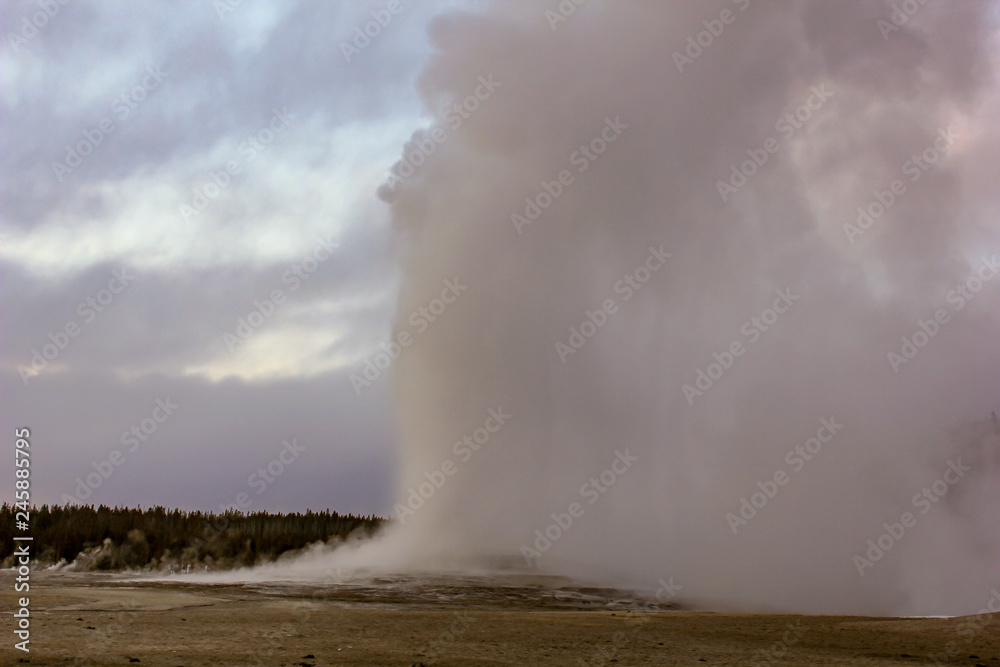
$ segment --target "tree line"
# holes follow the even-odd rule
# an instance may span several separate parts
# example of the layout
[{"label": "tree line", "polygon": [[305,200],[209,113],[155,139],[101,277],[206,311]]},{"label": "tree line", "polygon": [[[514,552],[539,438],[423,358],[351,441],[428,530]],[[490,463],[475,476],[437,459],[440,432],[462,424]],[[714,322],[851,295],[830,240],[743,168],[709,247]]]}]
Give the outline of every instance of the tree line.
[{"label": "tree line", "polygon": [[315,543],[345,538],[351,534],[372,535],[386,520],[375,516],[342,515],[332,511],[278,514],[259,512],[248,514],[235,511],[217,514],[166,509],[160,506],[146,509],[137,508],[79,505],[31,507],[28,533],[15,529],[15,506],[4,502],[0,508],[0,562],[5,569],[15,565],[13,553],[17,544],[12,536],[31,534],[33,558],[43,564],[76,563],[76,569],[96,570],[148,569],[222,568],[253,565],[274,560],[283,553]]}]

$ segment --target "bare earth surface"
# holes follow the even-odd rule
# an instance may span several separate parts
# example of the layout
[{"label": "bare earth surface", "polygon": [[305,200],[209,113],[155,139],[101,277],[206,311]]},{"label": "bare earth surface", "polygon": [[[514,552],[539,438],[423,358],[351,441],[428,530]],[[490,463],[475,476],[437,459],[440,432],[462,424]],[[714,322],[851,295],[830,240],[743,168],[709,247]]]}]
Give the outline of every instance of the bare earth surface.
[{"label": "bare earth surface", "polygon": [[950,654],[950,664],[1000,666],[1000,615],[985,616],[972,633],[968,619],[896,619],[770,615],[740,615],[683,611],[645,612],[629,608],[629,601],[612,602],[599,590],[541,595],[533,586],[468,589],[458,587],[436,600],[429,590],[382,587],[386,594],[373,595],[370,589],[345,587],[307,590],[275,587],[118,581],[103,575],[33,573],[31,581],[31,652],[13,650],[12,618],[16,597],[10,570],[0,574],[5,644],[0,650],[1,665],[147,665],[156,666],[251,665],[466,666],[509,665],[934,665],[929,656]]}]

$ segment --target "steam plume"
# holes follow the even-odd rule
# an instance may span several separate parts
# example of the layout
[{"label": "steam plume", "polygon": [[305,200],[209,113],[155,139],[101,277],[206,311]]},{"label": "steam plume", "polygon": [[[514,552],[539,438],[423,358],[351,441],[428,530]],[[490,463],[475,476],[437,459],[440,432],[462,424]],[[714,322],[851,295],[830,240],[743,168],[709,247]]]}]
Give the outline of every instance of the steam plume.
[{"label": "steam plume", "polygon": [[[985,2],[903,4],[905,23],[887,2],[681,2],[566,0],[549,14],[537,2],[498,2],[482,14],[449,14],[434,22],[429,35],[437,49],[418,85],[436,124],[416,134],[380,195],[391,202],[405,276],[394,340],[407,340],[394,364],[402,457],[397,530],[352,557],[368,565],[411,569],[486,566],[501,558],[540,569],[647,587],[672,576],[689,602],[721,608],[856,613],[968,613],[983,607],[1000,580],[996,429],[987,423],[955,425],[996,408],[1000,355],[996,342],[998,284],[985,277],[998,248],[996,183],[998,166],[995,6]],[[576,502],[582,511],[540,548]],[[981,287],[958,307],[957,288],[971,289],[978,270]],[[490,409],[510,415],[498,429]]]},{"label": "steam plume", "polygon": [[[532,564],[543,570],[577,572],[650,586],[670,575],[699,603],[742,608],[885,613],[953,613],[979,610],[1000,580],[996,478],[977,454],[998,446],[988,427],[946,431],[958,421],[996,408],[1000,351],[995,344],[997,288],[988,282],[958,310],[953,292],[997,253],[997,133],[985,120],[997,110],[994,7],[984,2],[922,4],[898,30],[888,3],[591,2],[556,18],[534,2],[497,4],[483,15],[452,14],[438,19],[429,33],[438,50],[419,83],[428,109],[443,120],[490,75],[499,85],[454,129],[441,120],[443,143],[419,132],[402,155],[436,150],[404,180],[393,176],[380,193],[392,202],[405,276],[396,332],[415,336],[395,362],[403,459],[399,504],[406,522],[390,540],[407,563],[429,565],[522,554],[575,501],[584,511]],[[925,515],[912,500],[963,453],[969,471]],[[424,331],[417,333],[408,317],[440,296],[447,278],[467,287]],[[789,479],[734,535],[728,515],[740,516],[740,504],[783,470]],[[591,504],[580,489],[625,451],[638,460]],[[916,521],[871,568],[857,563],[870,546],[907,511]],[[785,456],[816,436],[824,418],[844,425],[799,471]],[[483,427],[491,407],[512,415],[467,461],[460,441]],[[911,360],[903,346],[941,308],[949,318]],[[857,218],[898,179],[906,189],[864,230]],[[798,298],[770,326],[743,325],[773,306],[781,290]],[[615,122],[628,126],[592,160],[578,153]],[[913,158],[938,141],[938,157],[913,180]],[[660,248],[671,256],[654,271],[638,271],[647,261]],[[625,276],[649,277],[626,301]],[[725,371],[700,395],[699,373]],[[445,460],[457,469],[430,493]],[[599,310],[610,298],[616,308],[599,327]],[[563,169],[574,177],[555,197]],[[744,348],[724,369],[733,342]]]}]

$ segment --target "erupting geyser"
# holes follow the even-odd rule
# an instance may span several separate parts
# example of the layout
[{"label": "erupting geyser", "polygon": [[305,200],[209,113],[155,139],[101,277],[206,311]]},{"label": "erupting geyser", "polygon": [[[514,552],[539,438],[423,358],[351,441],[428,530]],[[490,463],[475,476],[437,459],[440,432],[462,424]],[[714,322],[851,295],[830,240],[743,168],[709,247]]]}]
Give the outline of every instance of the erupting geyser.
[{"label": "erupting geyser", "polygon": [[1000,581],[1000,495],[996,424],[980,420],[998,407],[998,164],[995,6],[988,2],[927,3],[901,21],[890,3],[876,2],[591,2],[547,10],[536,2],[498,2],[482,14],[448,13],[429,32],[437,51],[418,83],[428,109],[438,120],[415,134],[379,195],[391,204],[404,278],[394,339],[407,334],[393,365],[403,455],[395,529],[359,551],[335,551],[328,561],[417,570],[484,567],[500,562],[652,589],[672,576],[684,599],[715,608],[859,613],[943,614],[979,611]]}]

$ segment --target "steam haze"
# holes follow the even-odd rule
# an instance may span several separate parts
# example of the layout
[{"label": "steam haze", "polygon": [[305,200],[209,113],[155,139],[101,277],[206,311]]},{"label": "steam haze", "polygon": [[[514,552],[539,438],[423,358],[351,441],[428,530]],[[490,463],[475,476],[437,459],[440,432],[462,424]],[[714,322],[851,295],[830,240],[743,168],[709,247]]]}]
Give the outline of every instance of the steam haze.
[{"label": "steam haze", "polygon": [[[448,136],[407,179],[390,178],[379,194],[391,203],[403,278],[395,332],[414,335],[393,363],[403,461],[396,512],[404,524],[362,555],[418,569],[504,558],[517,560],[573,501],[584,511],[532,564],[541,571],[578,574],[650,588],[671,575],[691,602],[720,608],[853,613],[970,613],[983,606],[1000,579],[996,471],[980,453],[998,447],[989,427],[967,425],[997,407],[1000,350],[997,346],[997,285],[988,281],[958,309],[954,292],[997,254],[996,7],[986,2],[926,3],[901,29],[882,34],[893,8],[886,3],[601,2],[590,0],[552,28],[538,2],[499,2],[483,14],[449,14],[434,21],[428,33],[436,50],[418,82],[427,111],[439,119],[403,149],[406,157],[439,126]],[[912,498],[944,474],[957,458],[972,468],[923,514]],[[788,479],[735,533],[727,516],[783,469]],[[626,451],[637,459],[592,505],[580,489]],[[854,561],[907,511],[916,521],[870,568]],[[451,105],[473,94],[482,76],[499,84],[454,131],[443,121]],[[779,146],[724,202],[719,187],[770,138]],[[733,21],[688,63],[673,56],[725,9]],[[942,308],[948,317],[912,358],[893,365],[889,357]],[[896,179],[906,188],[866,230],[845,228]],[[457,443],[483,426],[491,407],[511,416],[467,461]],[[786,454],[816,436],[823,419],[843,427],[797,471]],[[409,317],[441,296],[448,279],[466,288],[418,334]],[[555,183],[564,169],[574,178],[529,225],[512,218]],[[708,367],[739,341],[743,349],[701,395],[684,393]],[[670,255],[627,300],[620,282],[661,249]],[[616,122],[619,134],[582,172],[572,156]],[[578,350],[570,344],[571,334],[610,298],[616,308]],[[774,305],[781,292],[793,303],[752,340],[742,327]],[[423,503],[406,499],[447,462],[456,467]],[[903,168],[939,139],[939,157],[914,179]],[[794,127],[780,119],[809,103],[808,119]]]},{"label": "steam haze", "polygon": [[427,121],[413,133],[377,194],[392,216],[392,255],[401,272],[393,332],[349,377],[356,394],[391,387],[400,452],[392,526],[373,541],[310,553],[252,571],[198,575],[213,580],[287,578],[336,580],[369,574],[540,572],[647,592],[676,583],[681,604],[719,610],[898,615],[976,614],[1000,585],[1000,424],[1000,349],[997,345],[1000,257],[997,4],[993,2],[767,2],[503,1],[475,11],[444,11],[429,23],[430,56],[416,83]]}]

